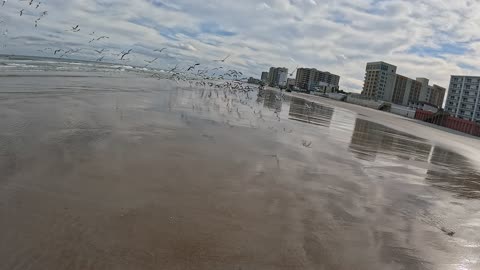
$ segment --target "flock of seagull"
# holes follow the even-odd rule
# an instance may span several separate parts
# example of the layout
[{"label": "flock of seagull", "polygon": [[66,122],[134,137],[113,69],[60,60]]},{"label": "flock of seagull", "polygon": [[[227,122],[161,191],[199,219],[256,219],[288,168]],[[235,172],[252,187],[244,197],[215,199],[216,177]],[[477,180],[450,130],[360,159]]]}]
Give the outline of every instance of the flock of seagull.
[{"label": "flock of seagull", "polygon": [[[229,89],[231,91],[244,93],[249,99],[249,93],[255,90],[245,82],[247,79],[242,72],[223,66],[232,55],[229,54],[220,59],[212,61],[218,64],[213,68],[204,67],[202,63],[196,62],[181,69],[178,64],[171,68],[157,72],[157,69],[151,69],[152,73],[151,78],[163,79],[165,78],[173,80],[177,82],[182,81],[188,82],[191,86],[204,87]],[[110,37],[105,35],[97,35],[94,31],[88,34],[90,37],[87,43],[90,47],[89,49],[79,48],[45,48],[37,51],[42,53],[46,56],[61,58],[68,57],[81,51],[86,50],[92,51],[96,62],[103,62],[109,56],[114,56],[117,61],[126,62],[132,61],[128,57],[134,53],[134,48],[128,48],[118,53],[106,54],[110,51],[106,48],[94,48],[97,42],[110,39]],[[30,15],[31,12],[26,13],[28,8],[36,10],[43,6],[41,0],[16,0],[22,2],[27,2],[28,6],[19,10],[19,16]],[[165,48],[155,49],[152,54],[156,54],[156,56],[150,60],[143,60],[146,64],[140,68],[146,69],[156,63],[161,59],[162,53],[169,50],[166,46]],[[50,14],[46,10],[39,13],[34,22],[34,27],[37,28],[41,20]],[[74,34],[82,31],[80,24],[76,24],[63,31]],[[254,114],[261,119],[264,119],[261,111],[257,112],[252,108]],[[302,141],[302,145],[307,148],[311,147],[312,142]],[[8,0],[0,0],[2,8],[7,4]],[[4,29],[3,36],[8,36],[8,29]],[[5,24],[5,22],[0,16],[0,25]],[[280,121],[279,113],[275,112],[276,117]],[[283,93],[280,97],[284,98]],[[165,74],[169,74],[166,78]]]},{"label": "flock of seagull", "polygon": [[[89,50],[96,54],[95,61],[98,62],[103,62],[107,59],[109,59],[108,50],[105,48],[91,48],[99,41],[110,39],[110,37],[105,35],[96,36],[95,32],[89,32],[90,40],[86,43],[92,47],[87,49],[81,48],[72,49],[52,48],[47,48],[36,50],[46,56],[62,58],[67,57],[85,50]],[[190,74],[188,75],[206,76],[211,71],[210,77],[208,79],[216,78],[221,80],[229,78],[246,80],[248,78],[239,78],[243,75],[241,72],[233,70],[228,70],[222,74],[221,70],[225,67],[217,67],[210,70],[208,68],[201,70],[197,70],[201,63],[195,63],[186,67],[185,70],[181,70],[177,65],[168,72],[172,73],[171,78],[178,80],[186,80],[190,77],[183,73],[191,73],[198,72],[195,74]],[[31,15],[32,11],[27,13],[28,9],[32,9],[36,10],[43,6],[42,0],[16,0],[20,2],[26,2],[27,6],[18,11],[19,16]],[[131,54],[135,53],[133,48],[129,48],[117,53],[113,53],[109,56],[117,57],[110,61],[120,61],[126,63],[132,60],[128,58]],[[148,68],[159,61],[161,54],[168,49],[166,48],[156,49],[152,51],[158,55],[150,60],[143,60],[146,64],[140,68]],[[41,20],[50,13],[46,10],[39,13],[34,22],[34,26],[38,27]],[[63,31],[73,33],[78,33],[82,31],[82,27],[78,24],[76,24]],[[217,63],[225,63],[232,55],[227,55],[226,57],[213,61]],[[8,0],[0,0],[2,8],[7,4]],[[4,29],[3,36],[8,36],[8,29]],[[0,18],[0,25],[5,24],[5,21]],[[159,77],[158,74],[154,74],[153,77]],[[7,47],[5,43],[3,47]]]}]

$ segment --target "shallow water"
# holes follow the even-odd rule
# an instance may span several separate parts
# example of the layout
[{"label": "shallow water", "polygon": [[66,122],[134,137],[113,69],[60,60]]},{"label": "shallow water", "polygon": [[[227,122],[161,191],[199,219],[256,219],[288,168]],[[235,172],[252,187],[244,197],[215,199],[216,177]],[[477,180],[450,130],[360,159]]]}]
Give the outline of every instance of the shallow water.
[{"label": "shallow water", "polygon": [[480,239],[480,173],[465,156],[419,138],[368,121],[351,111],[287,97],[273,91],[245,92],[156,80],[130,74],[82,73],[21,73],[0,76],[0,269],[479,269]]}]

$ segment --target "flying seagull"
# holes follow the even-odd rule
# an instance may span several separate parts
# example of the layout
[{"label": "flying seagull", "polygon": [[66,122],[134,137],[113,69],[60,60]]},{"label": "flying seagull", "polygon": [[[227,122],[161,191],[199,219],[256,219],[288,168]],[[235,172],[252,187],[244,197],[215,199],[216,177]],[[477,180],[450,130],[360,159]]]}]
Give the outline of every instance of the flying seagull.
[{"label": "flying seagull", "polygon": [[188,68],[187,71],[189,71],[195,69],[195,67],[200,65],[200,63],[197,63],[193,65]]},{"label": "flying seagull", "polygon": [[102,56],[95,61],[100,62],[104,59],[104,57],[106,56]]},{"label": "flying seagull", "polygon": [[133,50],[131,49],[130,49],[126,52],[122,52],[122,56],[121,56],[120,60],[124,60],[124,57],[129,54],[131,54],[129,53]]},{"label": "flying seagull", "polygon": [[2,4],[2,8],[4,6],[7,1],[8,0],[3,0]]},{"label": "flying seagull", "polygon": [[30,7],[32,5],[34,0],[30,0],[29,3]]},{"label": "flying seagull", "polygon": [[106,50],[104,49],[100,50],[93,50],[96,52],[100,54],[104,52]]},{"label": "flying seagull", "polygon": [[160,49],[155,49],[154,51],[162,53],[161,52],[163,51],[167,49],[168,48],[164,48]]},{"label": "flying seagull", "polygon": [[151,64],[157,60],[158,60],[158,57],[150,61],[146,60],[144,61],[147,62],[149,64]]},{"label": "flying seagull", "polygon": [[22,16],[24,11],[24,10],[23,8],[20,12],[20,16]]},{"label": "flying seagull", "polygon": [[98,41],[102,39],[109,39],[109,37],[107,36],[101,36],[96,39]]},{"label": "flying seagull", "polygon": [[38,2],[36,6],[36,9],[38,9],[41,3],[42,2]]},{"label": "flying seagull", "polygon": [[231,55],[230,54],[223,59],[219,60],[214,60],[217,62],[223,62],[221,63],[225,62],[228,58],[230,58]]},{"label": "flying seagull", "polygon": [[174,72],[178,67],[178,63],[175,67],[170,70],[168,71],[170,72]]},{"label": "flying seagull", "polygon": [[79,25],[75,25],[77,26],[71,27],[73,29],[69,30],[65,30],[67,31],[78,32],[80,31]]}]

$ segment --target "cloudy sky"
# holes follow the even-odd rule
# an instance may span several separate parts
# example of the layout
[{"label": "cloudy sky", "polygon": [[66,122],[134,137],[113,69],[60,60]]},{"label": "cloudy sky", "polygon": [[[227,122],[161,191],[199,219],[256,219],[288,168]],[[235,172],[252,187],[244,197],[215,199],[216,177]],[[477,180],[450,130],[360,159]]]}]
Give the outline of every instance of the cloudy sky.
[{"label": "cloudy sky", "polygon": [[[426,77],[436,84],[447,86],[451,74],[480,74],[479,66],[480,56],[480,2],[473,0],[314,0],[67,0],[40,0],[41,4],[36,8],[39,1],[7,0],[4,6],[0,8],[0,54],[51,55],[51,52],[41,52],[37,50],[47,47],[58,48],[84,49],[71,57],[94,60],[99,56],[93,49],[108,48],[105,60],[118,62],[118,56],[111,55],[133,47],[132,55],[126,57],[134,64],[142,64],[145,60],[160,57],[155,66],[164,68],[177,64],[185,65],[198,61],[206,65],[214,65],[213,60],[232,55],[227,61],[229,65],[257,77],[271,66],[284,66],[292,70],[297,66],[312,67],[341,75],[341,88],[352,91],[362,90],[365,62],[383,60],[398,66],[398,73],[411,77]],[[106,35],[111,38],[88,43],[92,38]],[[48,15],[42,17],[35,28],[35,21],[43,11],[48,11]],[[65,31],[76,25],[80,25],[80,32]],[[160,55],[152,50],[164,47],[169,48]]]}]

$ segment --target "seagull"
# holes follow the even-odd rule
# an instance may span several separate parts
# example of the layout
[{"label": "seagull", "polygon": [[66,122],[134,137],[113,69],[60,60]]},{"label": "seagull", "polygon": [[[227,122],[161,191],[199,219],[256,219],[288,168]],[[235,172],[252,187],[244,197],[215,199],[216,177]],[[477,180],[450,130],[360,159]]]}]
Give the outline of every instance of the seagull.
[{"label": "seagull", "polygon": [[80,31],[79,25],[75,25],[77,26],[71,27],[73,29],[69,30],[65,30],[67,31],[78,32]]},{"label": "seagull", "polygon": [[8,0],[3,0],[2,4],[2,8],[4,6],[7,1]]},{"label": "seagull", "polygon": [[157,60],[158,60],[158,57],[150,61],[146,60],[144,61],[147,62],[149,64],[151,64]]},{"label": "seagull", "polygon": [[93,31],[93,32],[88,35],[92,35],[90,36],[95,35],[95,31]]},{"label": "seagull", "polygon": [[94,37],[93,39],[92,39],[88,42],[89,44],[96,40]]},{"label": "seagull", "polygon": [[168,71],[170,72],[174,72],[178,67],[178,63],[175,67],[170,70]]},{"label": "seagull", "polygon": [[93,50],[96,52],[100,54],[104,52],[106,50],[104,49],[100,50]]},{"label": "seagull", "polygon": [[307,148],[311,148],[312,142],[311,141],[309,142],[305,141],[307,140],[302,140],[302,145]]},{"label": "seagull", "polygon": [[229,58],[230,58],[231,55],[229,54],[228,56],[221,60],[215,60],[213,61],[220,62],[224,62]]},{"label": "seagull", "polygon": [[130,48],[127,52],[123,52],[121,53],[122,55],[120,59],[120,60],[124,60],[124,57],[129,54],[131,54],[129,53],[133,50],[131,49]]},{"label": "seagull", "polygon": [[64,50],[61,49],[56,50],[54,51],[54,55],[55,55],[60,52]]},{"label": "seagull", "polygon": [[44,11],[41,13],[41,17],[43,17],[47,15],[48,15],[48,11]]},{"label": "seagull", "polygon": [[32,5],[34,0],[30,0],[29,5],[31,6]]},{"label": "seagull", "polygon": [[42,2],[38,2],[37,6],[36,4],[36,9],[38,9],[41,3]]},{"label": "seagull", "polygon": [[155,49],[154,51],[162,53],[161,52],[163,51],[167,49],[168,48],[164,48],[160,49]]},{"label": "seagull", "polygon": [[198,63],[194,64],[194,65],[189,67],[187,70],[188,71],[195,69],[195,67],[200,65],[200,63]]},{"label": "seagull", "polygon": [[104,57],[106,56],[102,56],[95,61],[100,62],[104,59]]},{"label": "seagull", "polygon": [[98,41],[102,39],[109,39],[109,37],[107,36],[100,36],[102,37],[98,37],[96,40]]},{"label": "seagull", "polygon": [[23,8],[20,12],[20,16],[22,16],[24,11],[24,10]]}]

